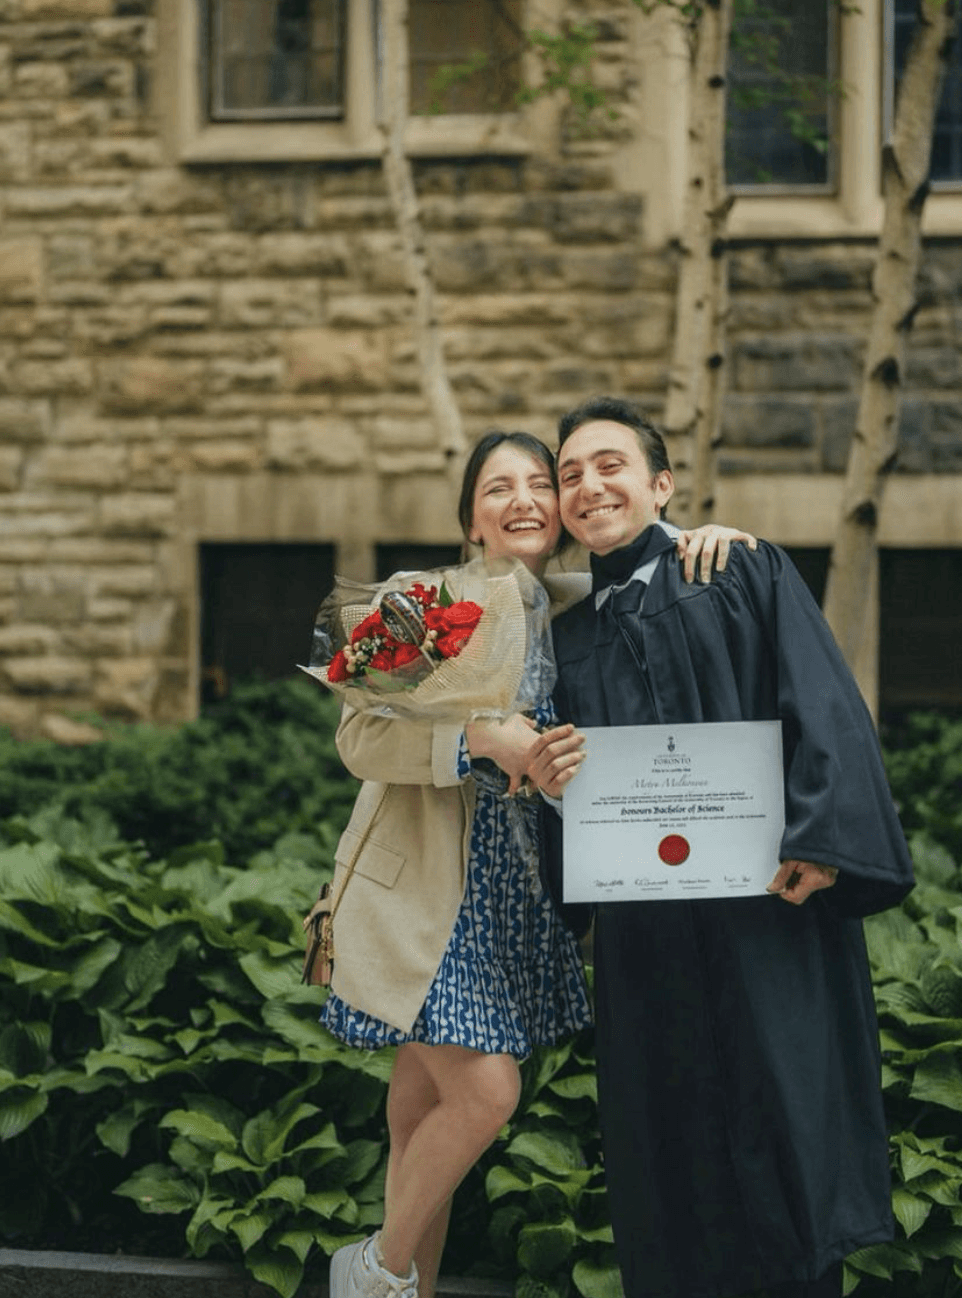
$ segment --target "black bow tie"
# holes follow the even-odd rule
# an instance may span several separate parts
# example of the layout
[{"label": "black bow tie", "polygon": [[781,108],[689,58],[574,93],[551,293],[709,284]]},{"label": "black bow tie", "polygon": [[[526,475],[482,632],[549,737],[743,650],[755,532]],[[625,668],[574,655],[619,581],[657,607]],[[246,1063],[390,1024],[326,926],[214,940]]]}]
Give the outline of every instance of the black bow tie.
[{"label": "black bow tie", "polygon": [[591,555],[592,591],[596,593],[612,585],[627,582],[638,568],[661,553],[675,548],[675,542],[661,526],[653,525],[646,528],[631,544],[602,555]]}]

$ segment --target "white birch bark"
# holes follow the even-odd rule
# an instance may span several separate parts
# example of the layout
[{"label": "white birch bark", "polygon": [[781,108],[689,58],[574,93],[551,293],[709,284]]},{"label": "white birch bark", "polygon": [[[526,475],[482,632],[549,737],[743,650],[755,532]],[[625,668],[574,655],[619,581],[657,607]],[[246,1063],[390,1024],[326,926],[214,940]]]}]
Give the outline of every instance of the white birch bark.
[{"label": "white birch bark", "polygon": [[724,339],[727,310],[727,258],[725,236],[730,201],[726,194],[724,167],[726,75],[733,0],[706,0],[690,26],[691,55],[689,85],[688,167],[676,298],[676,316],[668,392],[663,422],[676,475],[675,516],[689,524],[710,520],[714,503],[715,447],[719,438],[725,387]]},{"label": "white birch bark", "polygon": [[381,126],[384,137],[383,163],[388,192],[400,237],[409,290],[412,296],[412,316],[423,394],[427,401],[451,479],[458,486],[468,449],[461,417],[447,371],[433,280],[427,255],[425,234],[410,160],[403,147],[408,112],[407,0],[380,0],[383,57],[382,78],[383,93]]},{"label": "white birch bark", "polygon": [[948,0],[920,0],[916,27],[901,80],[891,140],[883,151],[883,223],[873,277],[873,312],[856,423],[848,460],[840,519],[832,550],[824,606],[825,615],[849,665],[855,668],[865,631],[871,578],[876,560],[878,516],[886,480],[894,467],[907,338],[916,311],[915,288],[921,248],[922,213],[927,192],[933,130],[948,49],[955,22],[955,5]]}]

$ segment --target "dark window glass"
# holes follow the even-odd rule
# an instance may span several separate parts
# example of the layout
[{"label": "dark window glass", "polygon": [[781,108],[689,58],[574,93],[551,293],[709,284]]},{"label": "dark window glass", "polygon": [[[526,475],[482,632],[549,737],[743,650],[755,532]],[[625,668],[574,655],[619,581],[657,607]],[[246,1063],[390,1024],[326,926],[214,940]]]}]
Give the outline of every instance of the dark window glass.
[{"label": "dark window glass", "polygon": [[[958,28],[961,17],[957,22],[956,38],[951,48],[934,130],[930,173],[933,181],[952,182],[962,181],[962,47],[962,33]],[[889,0],[886,13],[888,78],[887,113],[887,131],[891,130],[894,113],[894,100],[916,19],[916,2],[911,0]]]},{"label": "dark window glass", "polygon": [[921,550],[881,550],[880,561],[880,710],[886,714],[913,709],[962,707],[962,551],[955,549],[925,549]]},{"label": "dark window glass", "polygon": [[[521,79],[522,32],[520,0],[409,0],[410,112],[417,115],[439,110],[446,113],[488,113],[513,110]],[[439,74],[447,80],[447,70],[466,64],[476,57],[479,68],[469,76],[456,78],[442,91],[435,91],[431,81]]]},{"label": "dark window glass", "polygon": [[435,545],[412,543],[389,543],[376,546],[376,576],[378,581],[384,580],[397,571],[417,571],[455,565],[460,560],[461,545]]},{"label": "dark window glass", "polygon": [[806,585],[821,608],[823,601],[827,578],[830,554],[830,549],[823,547],[783,547],[791,558]]},{"label": "dark window glass", "polygon": [[334,546],[317,544],[209,544],[200,546],[202,696],[205,702],[225,696],[234,680],[256,676],[271,680],[296,674],[298,663],[307,664],[316,610],[334,584]]},{"label": "dark window glass", "polygon": [[210,115],[213,120],[282,118],[331,118],[343,116],[344,84],[345,0],[210,0]]},{"label": "dark window glass", "polygon": [[726,178],[730,186],[827,186],[832,179],[829,148],[834,107],[832,85],[837,9],[832,0],[761,0],[737,7],[732,29],[727,92]]}]

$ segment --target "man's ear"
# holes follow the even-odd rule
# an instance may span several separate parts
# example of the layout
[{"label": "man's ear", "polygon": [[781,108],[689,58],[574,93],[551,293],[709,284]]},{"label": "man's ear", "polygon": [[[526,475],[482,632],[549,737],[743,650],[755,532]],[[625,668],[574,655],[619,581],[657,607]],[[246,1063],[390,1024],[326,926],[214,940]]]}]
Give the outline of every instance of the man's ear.
[{"label": "man's ear", "polygon": [[656,503],[661,510],[666,506],[674,492],[675,486],[672,472],[666,469],[658,473],[654,479],[654,493]]}]

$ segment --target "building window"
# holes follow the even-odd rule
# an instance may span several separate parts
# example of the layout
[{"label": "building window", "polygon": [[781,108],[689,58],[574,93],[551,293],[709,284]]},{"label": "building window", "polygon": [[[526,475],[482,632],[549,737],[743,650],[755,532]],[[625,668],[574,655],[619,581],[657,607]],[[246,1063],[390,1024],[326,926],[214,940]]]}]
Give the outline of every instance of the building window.
[{"label": "building window", "polygon": [[376,581],[383,581],[396,572],[414,572],[456,565],[460,559],[461,547],[457,545],[422,544],[403,542],[378,544],[375,551],[376,565]]},{"label": "building window", "polygon": [[[962,33],[958,29],[961,18],[957,20],[956,38],[951,48],[934,130],[931,163],[931,179],[935,185],[962,184],[962,44]],[[916,17],[916,0],[887,0],[885,7],[885,135],[891,134],[898,83],[903,68]]]},{"label": "building window", "polygon": [[216,121],[247,119],[338,118],[344,115],[344,56],[346,25],[343,0],[210,0],[209,47],[210,119]]},{"label": "building window", "polygon": [[308,663],[315,615],[319,604],[334,585],[334,546],[325,544],[271,543],[205,543],[200,546],[201,638],[201,700],[208,703],[226,695],[235,681],[257,677],[270,680],[296,675],[298,663]]},{"label": "building window", "polygon": [[[521,83],[522,18],[519,0],[409,0],[409,23],[410,112],[417,115],[439,110],[449,113],[499,113],[514,110]],[[457,67],[464,71],[450,80],[447,73]],[[438,87],[438,78],[447,85],[443,92]]]},{"label": "building window", "polygon": [[[186,163],[306,161],[375,158],[384,153],[379,92],[383,54],[382,7],[379,0],[159,0],[159,104],[177,160]],[[535,75],[535,57],[523,52],[525,27],[532,23],[528,0],[408,0],[407,55],[410,99],[404,146],[414,156],[469,156],[476,153],[525,154],[533,148],[533,135],[548,130],[545,107],[517,106],[522,77]],[[562,0],[539,0],[535,26],[555,25]],[[434,84],[439,71],[454,65],[474,74],[453,77],[439,95]]]},{"label": "building window", "polygon": [[837,54],[837,6],[829,0],[769,0],[737,15],[731,33],[727,109],[726,176],[731,188],[829,187],[833,181],[834,151],[832,145]]},{"label": "building window", "polygon": [[958,549],[927,549],[907,550],[881,549],[880,554],[880,588],[879,677],[880,713],[889,717],[915,709],[941,708],[962,709],[962,564]]}]

